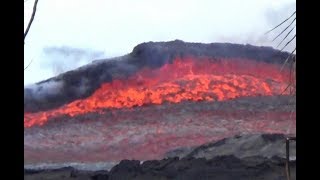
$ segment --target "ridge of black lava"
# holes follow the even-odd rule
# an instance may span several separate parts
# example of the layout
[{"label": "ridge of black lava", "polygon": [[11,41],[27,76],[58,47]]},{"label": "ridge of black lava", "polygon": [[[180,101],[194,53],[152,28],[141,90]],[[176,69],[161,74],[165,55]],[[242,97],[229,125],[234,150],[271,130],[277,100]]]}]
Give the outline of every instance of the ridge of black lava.
[{"label": "ridge of black lava", "polygon": [[136,72],[143,67],[158,68],[167,63],[171,63],[175,57],[207,57],[215,59],[224,58],[239,58],[250,59],[263,62],[280,64],[284,62],[289,55],[289,52],[284,52],[268,47],[236,44],[226,43],[212,43],[208,44],[198,43],[190,43],[179,40],[165,42],[148,42],[137,45],[132,52],[124,56],[93,61],[92,63],[74,70],[63,73],[55,77],[40,82],[24,88],[24,112],[33,112],[44,111],[55,108],[78,99],[85,98],[89,96],[104,83],[110,82],[114,79],[124,79]]}]

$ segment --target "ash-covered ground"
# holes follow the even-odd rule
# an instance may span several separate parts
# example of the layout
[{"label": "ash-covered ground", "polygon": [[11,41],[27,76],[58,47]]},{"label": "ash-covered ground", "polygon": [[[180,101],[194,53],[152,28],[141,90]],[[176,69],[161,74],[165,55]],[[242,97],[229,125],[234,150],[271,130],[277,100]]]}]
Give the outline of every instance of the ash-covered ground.
[{"label": "ash-covered ground", "polygon": [[51,119],[49,122],[42,126],[34,126],[30,128],[26,128],[24,134],[25,160],[25,164],[49,162],[54,163],[77,162],[88,162],[119,161],[123,159],[137,159],[141,160],[160,159],[164,157],[167,152],[177,148],[194,146],[198,146],[205,143],[215,141],[235,135],[258,133],[271,133],[294,134],[296,129],[294,96],[267,96],[265,97],[247,97],[221,102],[186,102],[175,104],[150,105],[128,109],[107,110],[102,114],[96,113],[92,113],[74,117],[65,116]]},{"label": "ash-covered ground", "polygon": [[[63,168],[52,169],[43,167],[33,168],[25,168],[25,180],[31,180],[40,179],[44,180],[55,179],[73,179],[94,180],[98,179],[105,180],[126,180],[130,179],[141,180],[160,179],[158,180],[177,179],[192,180],[196,179],[203,180],[213,179],[226,180],[231,180],[235,179],[242,180],[253,179],[257,180],[268,179],[274,179],[283,180],[287,179],[285,168],[285,136],[281,134],[256,134],[250,135],[236,136],[220,140],[214,143],[208,143],[199,147],[189,148],[190,152],[185,153],[174,151],[168,153],[173,156],[160,160],[139,161],[137,160],[124,160],[112,168],[105,167],[100,170],[96,170],[80,169],[74,166],[72,168],[70,165]],[[289,168],[290,169],[291,179],[296,179],[295,148],[296,144],[294,142],[289,145],[291,150]]]}]

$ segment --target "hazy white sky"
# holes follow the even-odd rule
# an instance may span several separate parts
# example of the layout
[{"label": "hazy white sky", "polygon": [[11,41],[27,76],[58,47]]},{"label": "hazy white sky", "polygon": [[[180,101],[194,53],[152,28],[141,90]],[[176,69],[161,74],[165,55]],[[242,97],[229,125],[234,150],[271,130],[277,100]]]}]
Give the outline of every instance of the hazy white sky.
[{"label": "hazy white sky", "polygon": [[[206,43],[217,42],[248,43],[256,45],[273,46],[279,42],[271,43],[274,33],[266,37],[265,32],[279,23],[285,18],[292,14],[295,9],[295,0],[39,0],[37,13],[25,43],[25,67],[33,59],[32,63],[24,73],[25,85],[40,81],[88,63],[95,59],[112,57],[130,53],[137,44],[149,41],[168,41],[178,39],[189,42],[201,42]],[[25,4],[25,28],[29,20],[34,0],[27,0]],[[286,48],[289,52],[292,47]]]}]

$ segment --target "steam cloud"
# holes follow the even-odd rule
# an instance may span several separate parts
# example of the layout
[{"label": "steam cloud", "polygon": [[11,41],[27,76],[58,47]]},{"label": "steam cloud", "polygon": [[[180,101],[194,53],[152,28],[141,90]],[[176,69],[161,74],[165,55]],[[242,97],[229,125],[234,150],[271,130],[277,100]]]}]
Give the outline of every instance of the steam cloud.
[{"label": "steam cloud", "polygon": [[[247,44],[252,44],[260,46],[271,46],[276,48],[281,41],[290,30],[294,27],[295,23],[294,23],[278,38],[274,41],[272,41],[286,26],[290,24],[294,17],[291,18],[285,23],[278,28],[267,34],[263,34],[273,28],[279,24],[284,20],[290,16],[296,9],[296,3],[292,2],[284,5],[277,9],[273,8],[270,8],[265,11],[264,16],[265,18],[261,20],[261,28],[260,26],[261,31],[257,31],[248,33],[228,35],[218,37],[215,41],[222,42],[226,42]],[[297,29],[294,29],[286,39],[277,49],[281,49],[285,44],[289,40],[295,35]],[[283,50],[290,52],[292,52],[296,46],[296,40],[294,40]]]},{"label": "steam cloud", "polygon": [[90,62],[94,59],[102,58],[106,54],[102,51],[97,51],[89,49],[84,49],[65,46],[61,46],[63,47],[45,47],[43,50],[46,59],[47,60],[41,64],[45,68],[51,69],[55,76],[56,75],[57,75],[76,68],[84,65],[89,63]]},{"label": "steam cloud", "polygon": [[41,101],[44,97],[57,95],[61,90],[63,88],[63,84],[65,84],[61,81],[48,81],[48,82],[40,84],[36,84],[27,86],[25,89],[25,98],[32,97],[39,101]]},{"label": "steam cloud", "polygon": [[[65,46],[60,47],[45,47],[43,50],[46,60],[42,64],[42,68],[51,70],[55,74],[53,75],[58,75],[67,71],[72,70],[79,67],[89,63],[91,61],[98,58],[104,57],[105,53],[101,51],[97,51],[89,49],[84,49]],[[65,82],[62,80],[48,80],[46,81],[26,86],[25,89],[24,98],[25,102],[32,99],[36,101],[42,102],[46,101],[48,97],[54,97],[61,93],[64,89]],[[77,95],[81,95],[87,91],[87,81],[89,81],[84,78],[82,78],[76,88],[74,92]]]}]

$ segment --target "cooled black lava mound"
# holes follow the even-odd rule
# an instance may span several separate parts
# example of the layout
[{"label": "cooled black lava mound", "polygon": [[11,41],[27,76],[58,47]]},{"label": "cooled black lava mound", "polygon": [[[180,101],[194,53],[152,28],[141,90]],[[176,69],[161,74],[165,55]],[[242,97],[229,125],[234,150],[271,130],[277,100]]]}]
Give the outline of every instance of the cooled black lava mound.
[{"label": "cooled black lava mound", "polygon": [[223,58],[238,58],[251,59],[264,62],[282,64],[290,54],[286,52],[281,52],[270,47],[260,47],[249,45],[245,45],[225,43],[213,43],[209,44],[195,43],[189,43],[178,40],[167,42],[150,42],[137,45],[130,54],[120,57],[95,61],[88,65],[84,66],[72,71],[67,72],[25,88],[24,93],[24,112],[36,112],[56,108],[62,105],[73,101],[77,99],[85,98],[89,96],[105,82],[110,82],[114,79],[124,79],[128,77],[139,70],[144,67],[154,68],[158,68],[167,63],[171,63],[175,57],[186,57],[190,56],[199,57],[207,57],[216,59]]}]

